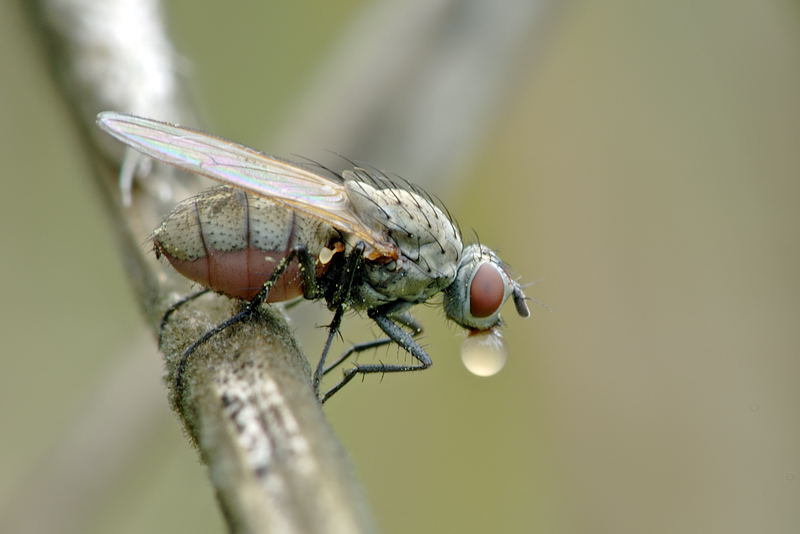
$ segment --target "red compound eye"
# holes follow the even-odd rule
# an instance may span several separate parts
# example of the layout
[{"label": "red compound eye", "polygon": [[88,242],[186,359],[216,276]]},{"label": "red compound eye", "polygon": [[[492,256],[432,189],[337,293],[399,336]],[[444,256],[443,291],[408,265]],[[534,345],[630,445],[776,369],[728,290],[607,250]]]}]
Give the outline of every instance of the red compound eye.
[{"label": "red compound eye", "polygon": [[479,268],[473,279],[470,288],[470,311],[472,315],[477,318],[483,318],[488,317],[497,312],[503,301],[505,289],[504,281],[497,268],[488,263],[484,263]]}]

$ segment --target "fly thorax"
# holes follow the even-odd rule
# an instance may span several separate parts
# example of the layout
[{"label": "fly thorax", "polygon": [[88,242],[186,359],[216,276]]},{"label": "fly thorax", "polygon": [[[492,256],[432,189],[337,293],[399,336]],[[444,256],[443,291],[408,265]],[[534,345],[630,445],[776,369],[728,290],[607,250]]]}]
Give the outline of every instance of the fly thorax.
[{"label": "fly thorax", "polygon": [[462,251],[462,242],[457,228],[450,218],[429,200],[414,192],[396,188],[378,189],[367,183],[349,179],[345,184],[347,194],[355,213],[364,224],[380,230],[392,242],[398,246],[400,253],[397,259],[389,260],[367,261],[364,275],[372,291],[390,301],[402,299],[411,302],[422,302],[449,286],[455,278]]}]

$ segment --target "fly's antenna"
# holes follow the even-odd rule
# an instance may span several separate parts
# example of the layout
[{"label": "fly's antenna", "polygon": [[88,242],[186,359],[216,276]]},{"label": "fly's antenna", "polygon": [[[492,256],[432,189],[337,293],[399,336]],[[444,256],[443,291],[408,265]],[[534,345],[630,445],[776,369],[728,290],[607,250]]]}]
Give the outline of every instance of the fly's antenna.
[{"label": "fly's antenna", "polygon": [[[514,285],[520,289],[520,293],[524,289],[543,281],[545,278],[541,278],[534,281],[523,284],[519,284],[519,277],[514,281]],[[551,307],[538,300],[527,296],[523,292],[523,296],[526,301],[530,301],[535,303],[551,312],[555,311]]]}]

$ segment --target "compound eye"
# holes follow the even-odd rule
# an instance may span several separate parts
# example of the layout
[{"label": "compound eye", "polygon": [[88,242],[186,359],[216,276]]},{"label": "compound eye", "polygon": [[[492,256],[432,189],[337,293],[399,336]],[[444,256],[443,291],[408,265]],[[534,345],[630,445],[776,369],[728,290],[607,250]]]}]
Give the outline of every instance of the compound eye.
[{"label": "compound eye", "polygon": [[470,311],[473,317],[480,318],[488,317],[496,313],[502,304],[505,293],[505,283],[503,278],[497,268],[492,264],[487,262],[480,266],[473,279],[470,288]]}]

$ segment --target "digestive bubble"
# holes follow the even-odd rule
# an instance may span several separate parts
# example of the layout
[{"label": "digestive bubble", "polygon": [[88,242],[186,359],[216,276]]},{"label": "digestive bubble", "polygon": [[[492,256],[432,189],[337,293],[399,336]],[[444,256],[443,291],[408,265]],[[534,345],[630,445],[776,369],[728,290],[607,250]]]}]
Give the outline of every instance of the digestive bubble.
[{"label": "digestive bubble", "polygon": [[471,332],[462,344],[461,354],[463,363],[470,372],[478,376],[491,376],[499,372],[506,364],[509,354],[509,348],[507,343],[500,333],[494,329]]}]

